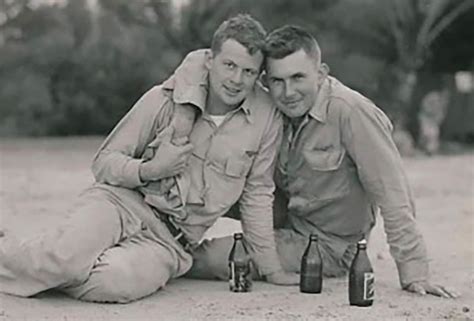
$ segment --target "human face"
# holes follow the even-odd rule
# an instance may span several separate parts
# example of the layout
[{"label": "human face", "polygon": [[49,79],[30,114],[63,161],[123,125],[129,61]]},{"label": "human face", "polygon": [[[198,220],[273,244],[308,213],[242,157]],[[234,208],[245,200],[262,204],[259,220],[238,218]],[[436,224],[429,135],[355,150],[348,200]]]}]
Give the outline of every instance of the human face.
[{"label": "human face", "polygon": [[266,80],[271,96],[277,107],[287,116],[291,118],[303,117],[312,107],[318,94],[320,85],[327,74],[325,67],[321,68],[321,63],[314,58],[310,56],[302,49],[280,59],[267,58],[266,68],[267,70]]},{"label": "human face", "polygon": [[260,51],[256,52],[252,55],[248,52],[247,48],[235,40],[229,39],[222,44],[220,52],[214,54],[210,52],[206,65],[209,70],[210,94],[210,99],[214,102],[230,109],[241,104],[252,90],[259,75],[261,66],[263,61],[263,55]]}]

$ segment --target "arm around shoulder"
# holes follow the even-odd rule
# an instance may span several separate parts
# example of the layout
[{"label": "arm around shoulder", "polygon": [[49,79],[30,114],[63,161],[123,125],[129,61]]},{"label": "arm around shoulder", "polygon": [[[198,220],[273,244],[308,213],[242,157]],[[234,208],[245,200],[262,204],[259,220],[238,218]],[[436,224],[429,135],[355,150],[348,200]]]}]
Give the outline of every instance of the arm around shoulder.
[{"label": "arm around shoulder", "polygon": [[156,129],[164,119],[165,104],[169,100],[163,93],[161,87],[155,86],[142,96],[134,105],[131,109],[120,121],[108,136],[100,147],[93,160],[92,167],[92,171],[97,182],[118,186],[130,188],[134,188],[143,185],[139,175],[140,167],[143,161],[141,157],[147,145],[153,137]]}]

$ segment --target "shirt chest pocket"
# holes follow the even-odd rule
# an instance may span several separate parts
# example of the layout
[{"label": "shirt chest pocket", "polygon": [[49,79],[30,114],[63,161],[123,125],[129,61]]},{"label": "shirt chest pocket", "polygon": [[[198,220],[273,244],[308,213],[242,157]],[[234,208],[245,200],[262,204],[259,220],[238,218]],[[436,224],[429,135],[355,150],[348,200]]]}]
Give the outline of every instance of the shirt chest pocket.
[{"label": "shirt chest pocket", "polygon": [[335,171],[340,168],[344,158],[346,151],[342,148],[336,149],[332,148],[327,150],[315,149],[304,149],[303,152],[304,159],[306,163],[309,168],[315,171],[324,171],[322,172],[331,171]]},{"label": "shirt chest pocket", "polygon": [[252,166],[254,157],[254,153],[247,151],[237,151],[233,154],[225,158],[212,157],[212,155],[206,155],[206,152],[196,148],[191,157],[189,166],[191,175],[191,189],[188,198],[188,203],[200,204],[205,206],[207,212],[212,213],[223,213],[229,210],[231,206],[237,202],[243,191],[247,176]]},{"label": "shirt chest pocket", "polygon": [[252,160],[249,156],[245,155],[244,155],[240,157],[234,157],[228,158],[223,169],[223,173],[227,176],[235,178],[241,178],[247,175],[251,166]]},{"label": "shirt chest pocket", "polygon": [[316,149],[311,149],[303,150],[303,156],[304,160],[303,169],[303,174],[305,178],[304,190],[309,193],[308,198],[315,200],[325,200],[342,198],[349,193],[349,183],[348,170],[345,165],[344,161],[346,154],[345,148],[331,148],[326,150]]},{"label": "shirt chest pocket", "polygon": [[238,201],[243,191],[248,174],[252,165],[252,158],[245,154],[242,155],[233,155],[229,157],[223,162],[211,162],[205,173],[207,191],[205,195],[205,205],[210,212],[227,212],[231,206]]}]

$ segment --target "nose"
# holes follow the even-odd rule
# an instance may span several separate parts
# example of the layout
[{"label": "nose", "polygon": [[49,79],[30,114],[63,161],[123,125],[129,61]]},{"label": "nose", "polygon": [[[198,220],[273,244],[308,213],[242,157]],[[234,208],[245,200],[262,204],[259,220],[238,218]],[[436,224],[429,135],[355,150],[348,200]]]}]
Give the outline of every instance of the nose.
[{"label": "nose", "polygon": [[285,97],[290,97],[295,94],[295,90],[293,85],[289,82],[285,82],[284,91]]},{"label": "nose", "polygon": [[237,68],[233,73],[231,77],[231,81],[235,84],[241,84],[243,80],[242,77],[243,77],[243,73],[241,69]]}]

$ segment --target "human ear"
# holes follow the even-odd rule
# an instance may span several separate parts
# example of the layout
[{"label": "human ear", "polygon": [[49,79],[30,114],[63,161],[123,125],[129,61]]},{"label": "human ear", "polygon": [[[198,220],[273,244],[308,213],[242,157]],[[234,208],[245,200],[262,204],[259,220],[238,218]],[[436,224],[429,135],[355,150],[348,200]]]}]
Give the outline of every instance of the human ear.
[{"label": "human ear", "polygon": [[259,79],[261,83],[262,83],[264,87],[268,88],[268,75],[265,71],[261,71],[263,72],[261,73]]},{"label": "human ear", "polygon": [[321,63],[320,67],[318,71],[319,79],[319,84],[320,84],[325,80],[328,75],[330,70],[328,65],[325,63]]},{"label": "human ear", "polygon": [[205,67],[209,70],[211,69],[214,57],[212,50],[206,50],[205,55]]}]

